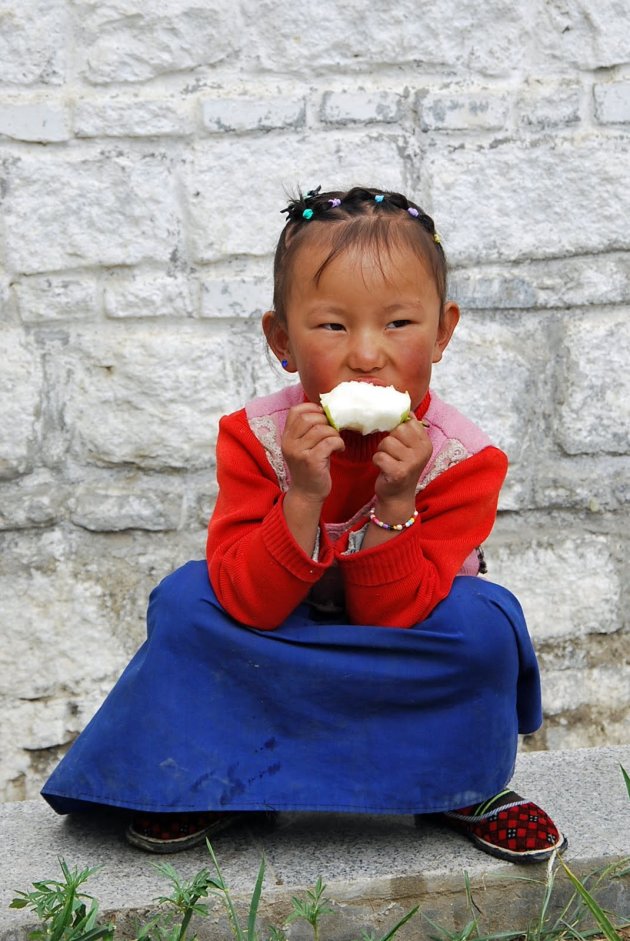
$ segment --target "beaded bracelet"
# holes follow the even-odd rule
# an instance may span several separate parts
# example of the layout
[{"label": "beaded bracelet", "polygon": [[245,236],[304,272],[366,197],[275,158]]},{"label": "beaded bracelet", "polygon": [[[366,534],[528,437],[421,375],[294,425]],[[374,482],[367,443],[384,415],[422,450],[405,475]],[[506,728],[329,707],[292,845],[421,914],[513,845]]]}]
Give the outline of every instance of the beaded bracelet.
[{"label": "beaded bracelet", "polygon": [[416,509],[411,517],[406,522],[397,524],[391,524],[384,522],[377,518],[373,506],[369,512],[369,521],[382,529],[388,531],[394,531],[399,532],[409,528],[414,524],[418,516],[418,510]]}]

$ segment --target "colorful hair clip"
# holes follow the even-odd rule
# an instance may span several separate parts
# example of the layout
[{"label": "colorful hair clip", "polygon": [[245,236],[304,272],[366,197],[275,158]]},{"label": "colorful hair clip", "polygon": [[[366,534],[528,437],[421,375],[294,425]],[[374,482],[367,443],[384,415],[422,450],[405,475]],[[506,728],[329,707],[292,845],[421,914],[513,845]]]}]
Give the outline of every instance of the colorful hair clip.
[{"label": "colorful hair clip", "polygon": [[313,198],[317,196],[320,192],[321,190],[321,186],[320,184],[317,188],[310,190],[305,194],[304,199]]},{"label": "colorful hair clip", "polygon": [[308,221],[309,220],[313,217],[314,213],[313,209],[309,208],[303,210],[302,215],[303,218]]},{"label": "colorful hair clip", "polygon": [[341,205],[341,199],[337,198],[333,198],[328,201],[331,207],[331,208],[335,208]]},{"label": "colorful hair clip", "polygon": [[441,244],[442,242],[440,235],[436,232],[434,232],[433,237],[434,242],[437,244]]},{"label": "colorful hair clip", "polygon": [[416,219],[419,215],[419,211],[414,207],[408,207],[407,212]]},{"label": "colorful hair clip", "polygon": [[383,202],[384,198],[385,198],[383,194],[379,194],[374,197],[375,202],[379,203]]}]

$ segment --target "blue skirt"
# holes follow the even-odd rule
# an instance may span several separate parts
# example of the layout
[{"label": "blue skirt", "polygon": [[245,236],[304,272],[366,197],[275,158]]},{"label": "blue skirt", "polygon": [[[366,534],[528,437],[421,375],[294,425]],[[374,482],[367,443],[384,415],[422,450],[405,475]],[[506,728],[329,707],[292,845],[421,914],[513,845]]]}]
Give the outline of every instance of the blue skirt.
[{"label": "blue skirt", "polygon": [[538,666],[520,606],[510,592],[481,578],[458,576],[449,595],[425,620],[410,630],[334,623],[316,618],[309,605],[301,605],[276,631],[268,632],[246,628],[225,613],[211,589],[205,562],[190,562],[164,579],[150,596],[147,638],[102,706],[49,778],[41,793],[59,814],[105,805],[151,812],[298,810],[409,814],[443,811],[483,800],[506,786],[513,772],[519,732],[534,732],[542,720]]}]

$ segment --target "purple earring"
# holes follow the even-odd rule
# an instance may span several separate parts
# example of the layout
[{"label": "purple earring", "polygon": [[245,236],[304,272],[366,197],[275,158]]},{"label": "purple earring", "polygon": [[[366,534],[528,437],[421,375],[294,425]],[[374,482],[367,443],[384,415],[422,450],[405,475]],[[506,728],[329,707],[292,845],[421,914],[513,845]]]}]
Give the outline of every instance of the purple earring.
[{"label": "purple earring", "polygon": [[282,358],[281,363],[282,368],[286,369],[288,366],[288,361],[287,359],[283,359]]}]

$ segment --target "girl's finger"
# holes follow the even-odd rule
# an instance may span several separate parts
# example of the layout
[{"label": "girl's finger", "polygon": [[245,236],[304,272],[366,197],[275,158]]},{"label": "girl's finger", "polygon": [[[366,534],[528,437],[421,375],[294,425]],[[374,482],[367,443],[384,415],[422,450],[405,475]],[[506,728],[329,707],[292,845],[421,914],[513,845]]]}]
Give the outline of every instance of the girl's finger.
[{"label": "girl's finger", "polygon": [[287,439],[289,441],[293,441],[298,448],[306,450],[313,448],[321,441],[326,439],[337,440],[343,444],[343,441],[338,433],[329,425],[312,424],[298,430],[297,433]]}]

